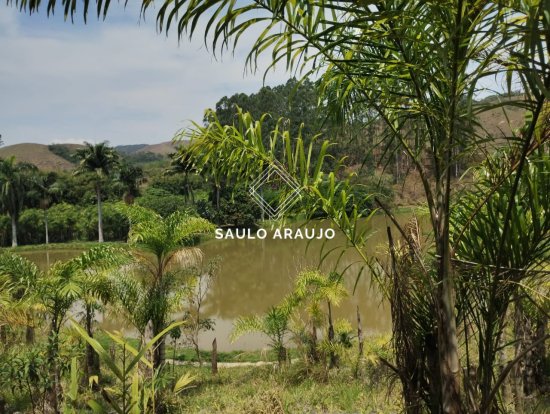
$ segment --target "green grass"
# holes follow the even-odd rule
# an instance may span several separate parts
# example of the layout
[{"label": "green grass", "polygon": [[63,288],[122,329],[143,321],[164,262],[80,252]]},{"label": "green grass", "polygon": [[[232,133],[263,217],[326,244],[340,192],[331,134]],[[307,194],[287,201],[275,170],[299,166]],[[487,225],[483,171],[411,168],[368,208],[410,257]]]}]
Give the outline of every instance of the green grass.
[{"label": "green grass", "polygon": [[[94,333],[94,339],[96,339],[105,349],[109,349],[114,343],[108,335],[101,331],[98,331]],[[124,340],[133,347],[137,349],[138,347],[139,349],[140,342],[138,338],[125,337]],[[120,346],[116,344],[117,350],[118,350]]]},{"label": "green grass", "polygon": [[[244,351],[237,350],[228,352],[218,352],[218,362],[246,362],[277,361],[276,353],[272,351],[264,352],[260,350],[254,351]],[[194,349],[181,347],[176,347],[175,359],[174,356],[174,349],[169,338],[167,339],[165,355],[167,359],[174,359],[179,361],[194,362],[199,362]],[[94,338],[106,349],[113,345],[113,341],[103,331],[98,331],[94,333]],[[201,350],[200,352],[201,358],[204,363],[209,364],[211,357],[211,351]],[[129,344],[135,348],[139,348],[139,339],[127,337],[125,339]]]},{"label": "green grass", "polygon": [[14,252],[39,251],[43,251],[47,250],[51,251],[60,250],[86,250],[99,245],[107,245],[121,247],[127,246],[126,242],[103,242],[105,243],[82,241],[73,241],[75,242],[60,243],[38,244],[28,245],[24,245],[13,248],[8,248],[7,250]]},{"label": "green grass", "polygon": [[218,375],[214,376],[205,368],[178,367],[179,373],[188,372],[196,376],[193,386],[179,396],[173,412],[200,413],[237,413],[241,414],[254,413],[278,414],[287,413],[395,413],[402,411],[398,388],[391,393],[389,381],[376,373],[358,379],[354,378],[348,370],[331,370],[328,375],[321,371],[308,372],[303,364],[297,364],[285,368],[280,372],[272,367],[244,367],[220,369]]},{"label": "green grass", "polygon": [[[273,351],[263,352],[259,350],[255,351],[246,351],[234,350],[236,351],[224,352],[218,352],[218,362],[249,362],[272,361],[276,361],[277,359],[276,355]],[[166,351],[166,357],[170,359],[175,359],[179,361],[198,362],[198,358],[194,350],[190,348],[176,348],[176,357],[173,358],[174,352],[173,346],[167,346]],[[211,359],[211,351],[201,350],[200,353],[202,361],[208,363]]]}]

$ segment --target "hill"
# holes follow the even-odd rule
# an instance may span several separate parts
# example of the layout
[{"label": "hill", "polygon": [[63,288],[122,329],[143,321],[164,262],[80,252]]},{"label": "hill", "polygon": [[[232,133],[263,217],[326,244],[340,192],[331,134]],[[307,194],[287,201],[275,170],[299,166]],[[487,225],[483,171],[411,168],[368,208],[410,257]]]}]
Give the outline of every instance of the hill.
[{"label": "hill", "polygon": [[168,142],[164,142],[156,144],[147,145],[141,148],[136,151],[138,153],[142,153],[149,152],[154,154],[165,155],[165,156],[175,151],[175,147],[171,141],[166,141]]},{"label": "hill", "polygon": [[122,154],[132,154],[147,146],[147,144],[134,144],[132,145],[119,145],[114,147],[116,151],[117,151]]},{"label": "hill", "polygon": [[0,158],[7,158],[15,155],[16,160],[22,162],[28,162],[36,165],[39,169],[47,171],[56,171],[71,170],[74,168],[74,164],[50,151],[47,145],[31,143],[24,143],[20,144],[16,144],[3,147],[0,148]]},{"label": "hill", "polygon": [[175,151],[176,147],[171,141],[168,141],[155,144],[143,144],[123,145],[115,146],[115,149],[120,153],[124,155],[132,156],[133,155],[149,153],[157,155],[166,156],[171,153]]}]

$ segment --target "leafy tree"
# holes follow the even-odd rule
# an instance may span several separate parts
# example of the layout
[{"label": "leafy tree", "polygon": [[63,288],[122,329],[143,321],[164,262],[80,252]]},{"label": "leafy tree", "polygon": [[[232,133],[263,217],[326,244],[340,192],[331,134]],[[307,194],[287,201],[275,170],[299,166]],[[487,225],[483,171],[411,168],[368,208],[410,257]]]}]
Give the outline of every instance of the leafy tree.
[{"label": "leafy tree", "polygon": [[66,145],[60,144],[50,144],[52,145],[48,145],[48,147],[49,151],[72,163],[75,163],[74,151],[73,151],[68,147]]},{"label": "leafy tree", "polygon": [[[57,243],[76,241],[90,241],[97,240],[97,215],[95,206],[80,206],[61,202],[54,205],[47,209],[49,242]],[[31,208],[23,211],[20,216],[18,231],[18,239],[21,244],[42,244],[45,239],[44,210]],[[129,225],[127,218],[116,208],[116,204],[108,202],[102,204],[103,214],[103,227],[105,239],[116,241],[125,241],[128,235]],[[0,245],[4,246],[9,245],[10,219],[4,215],[0,215],[0,233],[2,237]]]},{"label": "leafy tree", "polygon": [[178,152],[170,155],[171,159],[170,167],[166,170],[165,174],[170,176],[179,174],[183,174],[183,181],[181,190],[188,201],[189,200],[193,203],[195,202],[194,198],[193,189],[190,182],[190,175],[196,173],[196,170],[192,159],[189,153],[185,149],[182,145],[178,150]]},{"label": "leafy tree", "polygon": [[300,128],[302,129],[302,134],[306,139],[310,139],[323,130],[329,130],[318,106],[319,95],[314,83],[306,78],[300,83],[294,78],[288,80],[286,84],[273,87],[266,86],[261,88],[258,92],[248,95],[240,93],[229,97],[224,97],[215,104],[215,111],[219,121],[224,125],[232,125],[238,115],[237,107],[251,113],[253,117],[259,118],[264,114],[269,114],[262,126],[262,131],[266,142],[278,119],[283,118],[288,122],[290,131],[293,136],[297,135]]},{"label": "leafy tree", "polygon": [[86,142],[86,147],[78,150],[75,155],[79,161],[79,165],[75,173],[80,174],[87,172],[95,174],[95,187],[97,200],[98,220],[98,242],[104,242],[103,231],[102,192],[101,192],[103,180],[110,176],[119,163],[119,157],[117,152],[105,142],[94,145]]},{"label": "leafy tree", "polygon": [[124,160],[120,163],[120,167],[118,173],[118,180],[122,185],[124,189],[123,200],[128,204],[132,204],[134,200],[140,193],[139,188],[141,184],[145,181],[144,173],[142,168],[134,165],[123,159]]},{"label": "leafy tree", "polygon": [[185,196],[177,195],[171,192],[155,186],[149,186],[144,192],[142,196],[136,199],[136,204],[142,207],[150,209],[161,215],[162,217],[166,217],[178,211],[182,211],[186,209]]},{"label": "leafy tree", "polygon": [[3,210],[10,216],[11,222],[12,247],[18,246],[17,233],[17,228],[20,214],[31,186],[32,174],[36,173],[37,169],[34,165],[26,163],[17,163],[14,156],[7,159],[0,159],[0,204]]},{"label": "leafy tree", "polygon": [[[186,324],[183,329],[187,342],[193,346],[200,366],[202,366],[202,360],[199,348],[199,337],[200,331],[214,330],[214,321],[209,318],[204,318],[201,313],[204,302],[212,285],[215,281],[216,273],[219,267],[218,260],[212,260],[207,263],[203,261],[196,266],[191,267],[188,271],[193,279],[191,283],[191,288],[188,293],[187,299],[188,308],[186,311]],[[174,344],[176,339],[174,337]]]},{"label": "leafy tree", "polygon": [[214,209],[213,204],[216,202],[212,199],[218,195],[210,193],[210,201],[203,200],[199,200],[196,205],[197,211],[200,216],[209,220],[219,225],[227,225],[242,228],[251,228],[256,226],[256,222],[262,217],[261,210],[251,197],[247,190],[240,185],[235,187],[226,187],[220,192],[219,199],[219,207]]}]

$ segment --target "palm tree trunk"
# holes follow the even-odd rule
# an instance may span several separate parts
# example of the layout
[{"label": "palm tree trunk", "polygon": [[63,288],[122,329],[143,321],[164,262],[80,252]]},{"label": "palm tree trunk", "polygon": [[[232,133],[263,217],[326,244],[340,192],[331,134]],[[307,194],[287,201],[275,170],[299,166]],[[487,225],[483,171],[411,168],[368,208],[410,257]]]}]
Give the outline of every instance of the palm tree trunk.
[{"label": "palm tree trunk", "polygon": [[10,215],[11,217],[12,240],[12,247],[16,247],[18,246],[17,233],[17,217],[14,215]]},{"label": "palm tree trunk", "polygon": [[193,188],[189,181],[188,174],[189,173],[186,173],[186,177],[187,191],[189,194],[192,205],[193,204],[195,203]]},{"label": "palm tree trunk", "polygon": [[443,229],[437,242],[437,247],[440,257],[440,263],[438,271],[439,281],[440,279],[439,287],[437,308],[438,324],[438,345],[440,366],[442,407],[443,413],[456,414],[462,412],[460,401],[460,368],[458,354],[458,341],[454,308],[454,290],[450,257],[449,235],[448,228],[448,214],[442,214],[442,220],[447,221],[446,229]]},{"label": "palm tree trunk", "polygon": [[310,358],[312,363],[316,363],[319,362],[319,356],[317,350],[317,330],[315,325],[313,321],[312,321],[310,344]]},{"label": "palm tree trunk", "polygon": [[279,369],[282,369],[283,365],[287,359],[287,351],[283,344],[277,347],[277,353],[278,365]]},{"label": "palm tree trunk", "polygon": [[48,245],[49,243],[49,239],[48,220],[48,214],[47,209],[44,209],[44,215],[45,233],[45,244]]},{"label": "palm tree trunk", "polygon": [[27,326],[25,335],[26,343],[27,345],[31,345],[34,344],[35,340],[35,330],[33,326]]},{"label": "palm tree trunk", "polygon": [[[329,300],[328,303],[328,339],[331,345],[334,345],[334,328],[332,318],[332,313],[331,304]],[[332,347],[331,346],[330,355],[330,359],[329,368],[333,368],[338,366],[338,359]]]},{"label": "palm tree trunk", "polygon": [[[157,370],[164,366],[165,360],[165,337],[162,337],[158,342],[154,351],[153,357],[154,363],[154,369]],[[155,401],[154,414],[165,414],[167,411],[166,405],[162,397],[162,395],[160,392],[155,395]],[[160,330],[156,330],[153,335],[156,336]]]},{"label": "palm tree trunk", "polygon": [[5,346],[7,345],[7,336],[6,325],[1,325],[0,328],[0,343]]},{"label": "palm tree trunk", "polygon": [[57,325],[57,318],[52,318],[50,334],[48,354],[49,363],[51,368],[50,377],[51,384],[46,392],[47,403],[46,412],[56,414],[60,414],[60,401],[59,399],[61,395],[61,378],[58,357],[59,359],[59,329]]},{"label": "palm tree trunk", "polygon": [[[158,342],[153,355],[154,361],[154,365],[155,369],[157,369],[163,365],[165,361],[165,340],[163,336]],[[154,336],[155,336],[159,333],[155,331]]]},{"label": "palm tree trunk", "polygon": [[355,368],[354,375],[355,378],[358,378],[361,362],[363,355],[364,345],[363,330],[362,332],[361,318],[359,308],[359,306],[356,307],[357,327],[358,350],[358,352],[357,363]]},{"label": "palm tree trunk", "polygon": [[104,242],[103,231],[103,216],[102,212],[101,195],[101,189],[99,184],[97,184],[96,191],[97,198],[98,218],[98,239],[99,243]]},{"label": "palm tree trunk", "polygon": [[211,371],[214,376],[218,373],[217,358],[217,340],[215,337],[212,343],[211,365]]},{"label": "palm tree trunk", "polygon": [[[86,376],[85,380],[87,381],[90,376],[99,376],[100,372],[100,368],[98,355],[94,351],[93,347],[88,343],[86,345]],[[93,338],[93,327],[94,311],[90,305],[86,305],[85,327],[87,333],[90,338]],[[98,387],[94,382],[94,388]]]}]

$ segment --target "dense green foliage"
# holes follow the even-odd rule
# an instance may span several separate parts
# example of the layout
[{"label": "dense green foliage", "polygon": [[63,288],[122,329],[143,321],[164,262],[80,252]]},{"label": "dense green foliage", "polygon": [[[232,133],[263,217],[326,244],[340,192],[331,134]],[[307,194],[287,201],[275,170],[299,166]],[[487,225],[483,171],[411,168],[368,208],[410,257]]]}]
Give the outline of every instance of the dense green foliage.
[{"label": "dense green foliage", "polygon": [[[172,164],[156,164],[163,157],[148,153],[125,154],[123,150],[120,159],[113,152],[109,157],[117,160],[109,164],[106,171],[91,166],[92,171],[75,174],[68,172],[41,172],[28,181],[24,197],[20,240],[21,244],[36,244],[45,242],[45,221],[48,220],[49,242],[90,241],[99,238],[98,230],[97,207],[92,207],[98,200],[97,190],[100,184],[100,197],[103,204],[104,240],[126,240],[128,225],[111,206],[121,200],[151,209],[165,217],[174,212],[193,210],[205,218],[217,224],[241,227],[255,227],[263,217],[261,210],[251,199],[246,188],[225,180],[221,181],[218,190],[208,174],[199,175],[190,159],[184,161],[181,150],[173,156]],[[222,122],[231,125],[237,118],[238,104],[260,115],[264,110],[270,114],[262,125],[264,140],[269,138],[269,130],[280,118],[285,120],[291,130],[297,132],[303,122],[302,132],[306,142],[319,132],[329,133],[321,111],[317,109],[316,104],[318,98],[315,86],[310,80],[300,84],[292,78],[286,84],[273,87],[265,87],[250,95],[242,94],[222,98],[215,106]],[[368,168],[359,170],[355,180],[359,185],[354,190],[356,198],[375,193],[391,203],[393,195],[391,176],[379,174]],[[360,153],[366,148],[359,143],[344,140],[346,148],[353,147],[353,157],[347,159],[347,164],[362,163],[364,156]],[[11,236],[10,223],[7,216],[0,216],[0,245],[8,246]],[[50,150],[67,159],[76,162],[76,151],[62,145],[51,145]],[[344,150],[341,144],[330,149],[335,158]],[[312,155],[314,159],[318,156],[319,147],[314,143]],[[277,199],[277,194],[265,193],[267,200]],[[374,206],[371,199],[363,208],[371,210]],[[319,211],[319,217],[325,215]]]},{"label": "dense green foliage", "polygon": [[31,164],[17,162],[14,157],[6,159],[0,159],[0,209],[4,212],[8,214],[11,220],[11,236],[12,246],[17,246],[18,242],[17,235],[17,230],[19,218],[22,210],[28,198],[29,193],[33,186],[32,177],[37,171],[37,168]]},{"label": "dense green foliage", "polygon": [[322,131],[324,120],[318,106],[318,93],[313,82],[307,79],[300,83],[295,79],[290,79],[286,84],[273,87],[266,86],[261,88],[258,92],[249,95],[242,93],[235,94],[230,97],[225,96],[218,101],[215,106],[215,111],[219,121],[225,125],[231,125],[236,121],[239,108],[251,113],[256,119],[267,113],[268,116],[262,126],[263,137],[267,140],[279,117],[285,119],[292,134],[297,135],[299,129],[302,129],[302,134],[310,139]]},{"label": "dense green foliage", "polygon": [[75,151],[71,151],[67,146],[60,144],[50,144],[52,145],[48,145],[48,147],[49,151],[72,163],[76,163]]},{"label": "dense green foliage", "polygon": [[[85,207],[72,205],[67,203],[58,203],[48,209],[49,241],[55,243],[75,241],[86,241],[97,240],[97,209],[94,205]],[[45,242],[44,213],[43,209],[27,209],[21,214],[20,221],[19,239],[22,244],[41,244]],[[125,241],[128,233],[128,222],[124,215],[116,209],[114,203],[105,203],[103,206],[104,232],[106,240],[113,241]],[[11,229],[8,217],[0,215],[0,243],[4,246],[8,245],[11,239]]]},{"label": "dense green foliage", "polygon": [[[283,64],[288,71],[318,76],[318,103],[338,122],[346,121],[349,129],[369,124],[376,136],[366,142],[370,147],[366,157],[394,162],[396,174],[413,169],[418,177],[429,216],[427,241],[417,221],[401,226],[384,202],[376,202],[399,232],[397,239],[388,226],[388,261],[375,263],[366,254],[367,235],[361,226],[368,217],[363,195],[355,196],[353,176],[341,171],[329,156],[329,142],[317,141],[281,117],[266,132],[262,125],[268,117],[258,119],[237,109],[237,122],[219,119],[234,110],[228,101],[221,104],[220,113],[208,111],[204,125],[197,124],[190,134],[197,168],[212,181],[215,206],[220,207],[222,190],[238,181],[250,181],[269,166],[283,169],[299,183],[307,202],[295,206],[310,217],[321,210],[339,227],[353,250],[370,269],[391,307],[393,360],[379,355],[380,360],[395,373],[401,385],[402,407],[407,413],[460,414],[467,412],[489,414],[522,410],[525,397],[544,388],[534,386],[531,353],[543,360],[548,320],[548,297],[543,286],[531,286],[531,275],[548,277],[547,197],[538,192],[545,189],[547,176],[529,168],[535,156],[548,151],[549,134],[547,105],[550,94],[550,36],[550,0],[448,0],[434,1],[412,0],[353,1],[331,0],[200,0],[162,1],[156,20],[160,31],[175,30],[179,38],[201,34],[215,51],[234,48],[252,31],[254,37],[246,62],[253,71],[266,53],[270,57],[269,68]],[[498,170],[488,170],[489,184],[469,189],[471,197],[460,198],[454,180],[469,159],[488,158],[488,150],[502,140],[510,152]],[[479,116],[490,109],[512,106],[527,110],[526,123],[518,130],[499,138],[487,132]],[[84,1],[80,10],[75,0],[12,1],[24,11],[36,12],[46,2],[50,14],[61,4],[67,18],[83,10],[85,18],[93,1]],[[510,96],[514,84],[520,85],[522,94],[511,100],[477,103],[474,97],[487,91],[487,79],[497,79]],[[288,325],[286,315],[275,308],[257,325],[274,334],[278,348]],[[532,332],[525,298],[547,319]],[[507,342],[504,333],[511,303],[514,308],[514,338]],[[95,1],[97,15],[105,17],[111,2]],[[256,106],[275,98],[266,88],[255,102]],[[142,13],[159,4],[153,0],[142,0]],[[97,184],[100,241],[101,235],[101,195]],[[508,393],[505,382],[511,375],[515,392]],[[274,400],[270,412],[284,410]],[[475,237],[483,239],[474,252]],[[453,216],[457,209],[467,214]],[[525,204],[521,196],[532,198]]]},{"label": "dense green foliage", "polygon": [[217,207],[213,192],[211,193],[208,200],[199,200],[196,205],[197,213],[203,217],[217,224],[235,227],[255,227],[257,222],[262,218],[262,213],[260,207],[254,202],[246,189],[241,187],[236,189],[225,187],[220,193],[219,205]]}]

